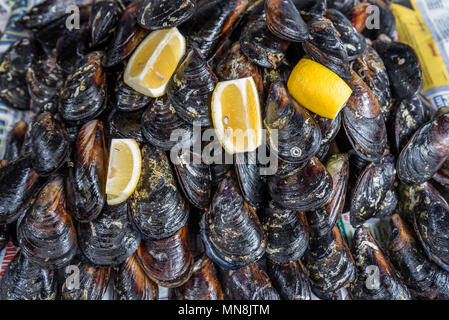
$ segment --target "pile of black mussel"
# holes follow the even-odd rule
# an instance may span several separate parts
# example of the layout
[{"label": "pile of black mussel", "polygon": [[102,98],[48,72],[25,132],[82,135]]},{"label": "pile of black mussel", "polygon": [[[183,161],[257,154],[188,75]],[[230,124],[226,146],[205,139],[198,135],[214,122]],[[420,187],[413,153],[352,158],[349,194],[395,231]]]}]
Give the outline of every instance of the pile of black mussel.
[{"label": "pile of black mussel", "polygon": [[[449,299],[449,114],[445,108],[436,111],[422,95],[422,72],[414,50],[399,40],[389,0],[150,0],[133,1],[45,0],[36,5],[17,23],[30,34],[11,46],[0,60],[0,100],[12,108],[29,111],[31,120],[17,122],[8,137],[6,153],[0,168],[0,247],[10,240],[20,249],[6,270],[0,284],[0,299],[102,299],[109,284],[113,285],[114,299],[158,299],[159,286],[170,288],[169,299],[313,299]],[[212,127],[208,100],[217,82],[253,76],[261,99],[264,129],[279,131],[275,154],[278,168],[275,174],[264,176],[254,153],[234,156],[248,160],[227,164],[188,161],[200,151],[187,147],[175,162],[170,156],[172,131],[182,129],[193,137],[193,121],[200,120],[203,130]],[[185,83],[169,82],[167,96],[153,99],[140,94],[123,83],[123,70],[132,52],[151,31],[176,26],[187,39],[187,54],[174,76]],[[293,67],[304,56],[323,64],[344,79],[354,92],[336,119],[330,120],[308,111],[290,96],[285,83]],[[142,172],[136,191],[127,201],[114,207],[106,204],[105,187],[111,138],[133,138],[141,144]],[[380,244],[367,226],[373,218],[389,219],[389,242]],[[350,222],[355,229],[352,243],[348,243],[337,223],[343,212],[350,212]],[[80,7],[80,28],[66,29],[66,8],[72,4]],[[367,29],[367,6],[377,5],[381,12],[380,29]],[[70,270],[79,270],[79,285],[72,285]],[[273,143],[269,134],[265,149]]]}]

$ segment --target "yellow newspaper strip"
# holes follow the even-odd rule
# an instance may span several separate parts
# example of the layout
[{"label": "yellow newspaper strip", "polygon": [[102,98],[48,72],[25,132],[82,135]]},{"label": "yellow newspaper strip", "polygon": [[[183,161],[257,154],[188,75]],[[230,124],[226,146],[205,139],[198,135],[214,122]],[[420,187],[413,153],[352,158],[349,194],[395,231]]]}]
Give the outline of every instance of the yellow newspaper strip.
[{"label": "yellow newspaper strip", "polygon": [[415,51],[420,61],[423,72],[423,92],[435,87],[449,85],[449,75],[436,43],[434,40],[419,11],[414,0],[411,0],[410,3],[414,10],[398,4],[392,4],[393,13],[396,19],[398,31],[401,41],[411,46]]}]

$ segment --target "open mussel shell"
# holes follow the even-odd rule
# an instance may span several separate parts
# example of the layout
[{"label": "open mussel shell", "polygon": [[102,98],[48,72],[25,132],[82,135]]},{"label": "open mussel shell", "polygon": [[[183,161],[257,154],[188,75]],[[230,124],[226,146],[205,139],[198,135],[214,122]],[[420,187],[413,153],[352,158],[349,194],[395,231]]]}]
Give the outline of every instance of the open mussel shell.
[{"label": "open mussel shell", "polygon": [[69,75],[60,94],[60,113],[65,122],[75,124],[82,124],[96,117],[106,109],[106,75],[101,64],[101,60],[104,55],[100,52],[96,51],[91,53],[87,56],[85,64],[74,73]]},{"label": "open mussel shell", "polygon": [[142,164],[141,175],[135,191],[130,199],[131,212],[130,216],[132,219],[134,228],[139,232],[144,239],[155,240],[165,239],[172,236],[185,225],[188,218],[188,205],[178,190],[175,178],[166,155],[161,149],[147,144],[142,147]]},{"label": "open mussel shell", "polygon": [[354,149],[360,157],[368,161],[379,161],[381,157],[387,149],[387,136],[386,125],[377,100],[374,94],[364,81],[354,72],[352,72],[352,78],[346,82],[354,92],[349,99],[346,106],[343,110],[343,125],[347,136]]},{"label": "open mussel shell", "polygon": [[5,272],[2,277],[0,283],[0,300],[55,300],[57,293],[57,283],[55,271],[48,269],[42,269],[32,263],[19,251],[6,268]]},{"label": "open mussel shell", "polygon": [[54,176],[48,181],[40,191],[30,211],[18,222],[17,229],[18,240],[23,254],[33,263],[43,268],[60,268],[69,264],[76,252],[77,244],[75,228],[73,224],[71,215],[67,212],[64,188],[64,179],[60,176]]},{"label": "open mussel shell", "polygon": [[190,18],[195,12],[197,0],[142,0],[136,13],[137,22],[144,28],[150,30],[166,29],[178,26]]},{"label": "open mussel shell", "polygon": [[445,113],[437,117],[424,125],[419,129],[415,133],[402,150],[397,161],[397,170],[398,178],[403,182],[410,185],[419,185],[429,180],[440,168],[449,155],[449,113]]},{"label": "open mussel shell", "polygon": [[31,154],[27,154],[5,165],[0,167],[0,224],[8,224],[17,220],[22,212],[21,211],[21,207],[25,205],[28,201],[32,201],[31,198],[39,186],[39,176],[32,167],[31,162]]},{"label": "open mussel shell", "polygon": [[270,176],[268,185],[271,198],[283,207],[300,211],[308,211],[316,209],[325,205],[329,202],[332,191],[332,178],[322,163],[315,157],[309,160],[304,168],[300,169],[296,169],[291,173],[287,173],[287,175],[281,175],[279,171],[276,175]]},{"label": "open mussel shell", "polygon": [[449,206],[447,202],[435,188],[427,182],[420,187],[421,190],[419,198],[419,203],[415,212],[413,222],[414,228],[419,240],[429,258],[445,270],[449,272],[449,235],[447,231],[449,226]]},{"label": "open mussel shell", "polygon": [[267,25],[271,32],[280,38],[285,40],[299,42],[305,41],[308,37],[308,32],[307,25],[302,18],[298,10],[291,0],[267,0],[265,3],[265,9]]},{"label": "open mussel shell", "polygon": [[180,118],[172,104],[166,95],[164,96],[153,100],[142,116],[141,129],[143,135],[151,144],[160,148],[166,151],[171,150],[178,142],[178,136],[172,138],[172,134],[175,131],[182,133],[180,137],[183,144],[191,145],[192,135],[193,127]]},{"label": "open mussel shell", "polygon": [[181,286],[188,281],[193,271],[193,258],[189,246],[189,238],[187,224],[179,230],[179,231],[169,238],[163,240],[153,241],[142,241],[137,251],[138,258],[146,274],[160,286],[172,288]]},{"label": "open mussel shell", "polygon": [[247,24],[242,31],[240,41],[241,48],[244,54],[253,62],[259,66],[272,69],[276,69],[282,65],[285,61],[286,53],[290,42],[281,39],[274,35],[268,28],[264,14],[258,18],[252,21]]},{"label": "open mussel shell", "polygon": [[33,167],[39,175],[46,176],[60,168],[65,162],[69,156],[71,148],[68,134],[64,126],[65,125],[48,112],[43,112],[37,116],[32,124],[31,131],[32,164]]},{"label": "open mussel shell", "polygon": [[210,1],[198,1],[197,7],[195,12],[191,19],[182,25],[181,30],[186,37],[190,48],[198,48],[207,60],[213,57],[218,48],[226,41],[238,22],[241,16],[248,4],[248,0],[228,0],[226,1],[216,0]]},{"label": "open mussel shell", "polygon": [[337,74],[341,77],[346,79],[351,78],[351,71],[349,65],[349,58],[343,42],[340,38],[337,30],[329,19],[321,16],[318,16],[311,19],[308,23],[310,38],[302,44],[306,53],[314,60],[322,64]]},{"label": "open mussel shell", "polygon": [[422,75],[422,70],[417,56],[414,50],[407,44],[394,41],[390,42],[379,40],[374,43],[376,49],[383,61],[386,67],[389,76],[392,92],[395,99],[400,100],[410,98],[416,94],[421,90],[423,84]]},{"label": "open mussel shell", "polygon": [[212,261],[206,256],[204,255],[195,261],[193,268],[193,272],[189,280],[181,286],[173,289],[170,293],[172,295],[171,299],[182,300],[223,300],[224,298],[222,287],[217,275],[217,271]]},{"label": "open mussel shell", "polygon": [[103,62],[105,67],[111,67],[117,65],[131,55],[134,50],[147,35],[148,31],[140,27],[137,23],[136,12],[141,2],[139,1],[135,1],[130,4],[122,14],[113,36],[105,53],[105,58]]},{"label": "open mussel shell", "polygon": [[[357,269],[357,280],[351,289],[353,299],[362,300],[410,300],[411,296],[409,290],[400,277],[398,271],[396,271],[386,255],[384,254],[366,226],[360,226],[355,230],[354,239],[354,243],[355,251],[354,256]],[[371,279],[374,275],[377,279]]]},{"label": "open mussel shell", "polygon": [[114,295],[117,300],[158,300],[158,286],[146,274],[137,257],[137,253],[134,253],[122,264],[114,271]]},{"label": "open mussel shell", "polygon": [[372,163],[368,165],[358,178],[357,182],[352,191],[350,213],[350,221],[353,226],[357,226],[372,218],[380,218],[389,214],[395,209],[398,202],[398,198],[393,185],[396,177],[395,160],[391,155],[383,158],[377,163]]},{"label": "open mussel shell", "polygon": [[28,130],[28,123],[22,120],[18,120],[14,125],[8,135],[7,140],[6,138],[5,153],[3,159],[7,161],[12,161],[20,157],[21,153],[22,145],[23,145],[26,133]]},{"label": "open mussel shell", "polygon": [[124,83],[123,77],[122,73],[117,79],[114,92],[114,96],[113,100],[117,109],[123,112],[131,112],[139,110],[147,106],[151,102],[151,98],[140,93],[136,91]]},{"label": "open mussel shell", "polygon": [[262,167],[258,164],[256,152],[250,152],[245,154],[241,153],[235,155],[235,171],[242,195],[247,202],[256,210],[260,209],[263,205],[266,199],[266,179],[261,174]]},{"label": "open mussel shell", "polygon": [[267,260],[267,272],[273,285],[276,289],[283,300],[311,300],[311,289],[306,270],[300,261],[295,261],[284,265],[280,265]]},{"label": "open mussel shell", "polygon": [[128,213],[129,207],[127,201],[119,205],[113,206],[105,205],[101,214],[93,221],[89,223],[79,223],[77,227],[78,232],[78,244],[83,256],[90,263],[94,265],[103,267],[116,266],[122,263],[131,255],[136,251],[140,243],[140,238],[136,231],[134,231],[128,219]]},{"label": "open mussel shell", "polygon": [[297,163],[302,163],[307,161],[317,153],[321,144],[321,132],[320,128],[307,110],[297,103],[295,99],[289,94],[285,83],[276,80],[271,86],[266,103],[266,107],[264,123],[268,136],[268,140],[272,151],[275,152],[278,158],[286,162]]},{"label": "open mussel shell", "polygon": [[279,294],[273,286],[266,272],[256,263],[253,263],[237,270],[229,270],[221,268],[219,273],[226,299],[233,300],[280,300]]},{"label": "open mussel shell", "polygon": [[207,255],[215,262],[221,266],[231,269],[236,269],[250,264],[261,258],[265,251],[266,243],[262,227],[254,210],[243,198],[240,193],[238,185],[234,178],[232,172],[229,172],[219,186],[212,200],[211,207],[204,215],[201,224],[201,232]]},{"label": "open mussel shell", "polygon": [[209,126],[211,123],[211,117],[209,109],[209,105],[210,97],[218,81],[210,66],[204,58],[199,49],[195,48],[188,52],[185,58],[181,63],[173,76],[168,83],[168,90],[167,94],[170,101],[173,105],[179,116],[184,120],[189,123],[199,122],[203,126]]},{"label": "open mussel shell", "polygon": [[108,153],[105,142],[103,124],[97,120],[92,120],[84,125],[78,134],[76,142],[75,159],[74,167],[69,168],[66,184],[68,208],[76,220],[82,222],[89,222],[95,219],[101,212],[106,200],[106,193],[105,195],[108,161]]},{"label": "open mussel shell", "polygon": [[139,110],[131,112],[126,112],[120,111],[117,109],[110,113],[108,121],[109,127],[109,133],[111,138],[134,139],[140,143],[144,143],[145,139],[142,133],[141,127],[142,117],[144,113],[144,110]]},{"label": "open mussel shell", "polygon": [[307,221],[304,212],[300,212],[290,209],[284,209],[271,200],[261,219],[264,231],[266,235],[267,242],[266,255],[267,258],[278,264],[287,264],[291,262],[299,260],[303,255],[308,247],[309,237]]},{"label": "open mussel shell", "polygon": [[382,113],[386,121],[388,121],[391,112],[393,108],[392,96],[390,88],[390,83],[386,67],[379,55],[371,46],[367,46],[363,54],[354,61],[353,65],[353,69],[369,87],[377,99]]},{"label": "open mussel shell", "polygon": [[392,230],[388,247],[389,256],[391,261],[400,273],[404,281],[410,290],[413,297],[419,299],[449,299],[449,273],[441,269],[427,259],[426,255],[415,239],[415,236],[398,214],[394,214],[391,219],[390,223]]},{"label": "open mussel shell", "polygon": [[91,39],[94,46],[106,40],[111,34],[114,30],[119,20],[120,16],[120,10],[119,5],[116,1],[110,0],[112,1],[96,1],[92,6],[90,18]]},{"label": "open mussel shell", "polygon": [[76,270],[76,275],[77,273],[79,283],[75,284],[71,283],[67,277],[63,283],[61,289],[61,300],[102,300],[103,297],[107,289],[111,274],[111,268],[102,268],[94,267],[84,263],[77,259],[74,259],[69,267],[66,268],[65,272]]},{"label": "open mussel shell", "polygon": [[342,237],[339,231],[338,226],[334,226],[330,233],[325,234],[320,231],[319,225],[316,225],[310,221],[311,235],[309,249],[305,257],[305,265],[308,270],[311,286],[319,292],[328,293],[332,293],[342,288],[347,287],[354,281],[356,275],[356,271],[353,258],[349,249],[345,241]]}]

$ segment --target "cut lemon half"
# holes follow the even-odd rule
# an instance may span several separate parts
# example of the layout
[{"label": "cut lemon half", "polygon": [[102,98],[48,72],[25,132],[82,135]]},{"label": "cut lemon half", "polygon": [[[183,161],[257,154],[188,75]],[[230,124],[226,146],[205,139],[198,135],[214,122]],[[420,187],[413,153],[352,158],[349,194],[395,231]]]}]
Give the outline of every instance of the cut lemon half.
[{"label": "cut lemon half", "polygon": [[227,153],[231,154],[254,151],[262,144],[262,126],[260,105],[258,93],[255,83],[252,77],[235,80],[227,81],[218,83],[212,95],[212,103],[211,107],[213,124],[218,139]]},{"label": "cut lemon half", "polygon": [[176,27],[169,29],[158,30],[149,34],[144,41],[140,44],[131,57],[127,65],[124,75],[124,82],[129,86],[142,94],[152,97],[158,97],[162,96],[166,93],[167,85],[175,71],[186,50],[186,41]]},{"label": "cut lemon half", "polygon": [[124,202],[131,196],[135,189],[139,180],[141,172],[141,154],[139,144],[133,139],[113,139],[111,145],[107,180],[106,187],[107,201],[108,205],[116,205]]},{"label": "cut lemon half", "polygon": [[306,58],[302,58],[298,63],[293,70],[289,78],[287,86],[290,93],[299,103],[309,110],[325,118],[334,119],[340,111],[346,104],[352,93],[352,91],[345,81],[332,71],[321,64]]}]

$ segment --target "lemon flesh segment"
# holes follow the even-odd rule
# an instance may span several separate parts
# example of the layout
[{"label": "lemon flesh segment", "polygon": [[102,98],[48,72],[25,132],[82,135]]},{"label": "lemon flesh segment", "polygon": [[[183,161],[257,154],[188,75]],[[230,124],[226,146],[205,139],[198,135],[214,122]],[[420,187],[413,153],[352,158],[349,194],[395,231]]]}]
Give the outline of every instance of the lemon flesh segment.
[{"label": "lemon flesh segment", "polygon": [[131,57],[126,68],[124,76],[124,82],[139,93],[152,97],[158,97],[162,96],[166,93],[168,83],[175,71],[186,50],[186,43],[185,39],[180,33],[176,27],[169,29],[165,29],[152,32],[139,46]]},{"label": "lemon flesh segment", "polygon": [[139,180],[141,171],[141,157],[140,148],[137,142],[133,139],[113,139],[111,143],[111,147],[108,171],[106,186],[107,202],[110,205],[117,205],[127,200],[131,196],[135,189]]},{"label": "lemon flesh segment", "polygon": [[346,104],[352,93],[351,89],[342,78],[326,67],[316,62],[306,58],[302,58],[298,63],[293,70],[289,78],[287,85],[290,94],[302,105],[309,110],[325,118],[334,119],[340,111]]},{"label": "lemon flesh segment", "polygon": [[214,127],[217,137],[225,150],[231,154],[254,151],[262,144],[262,124],[259,98],[253,77],[241,79],[221,82],[217,84],[212,97],[212,115]]}]

